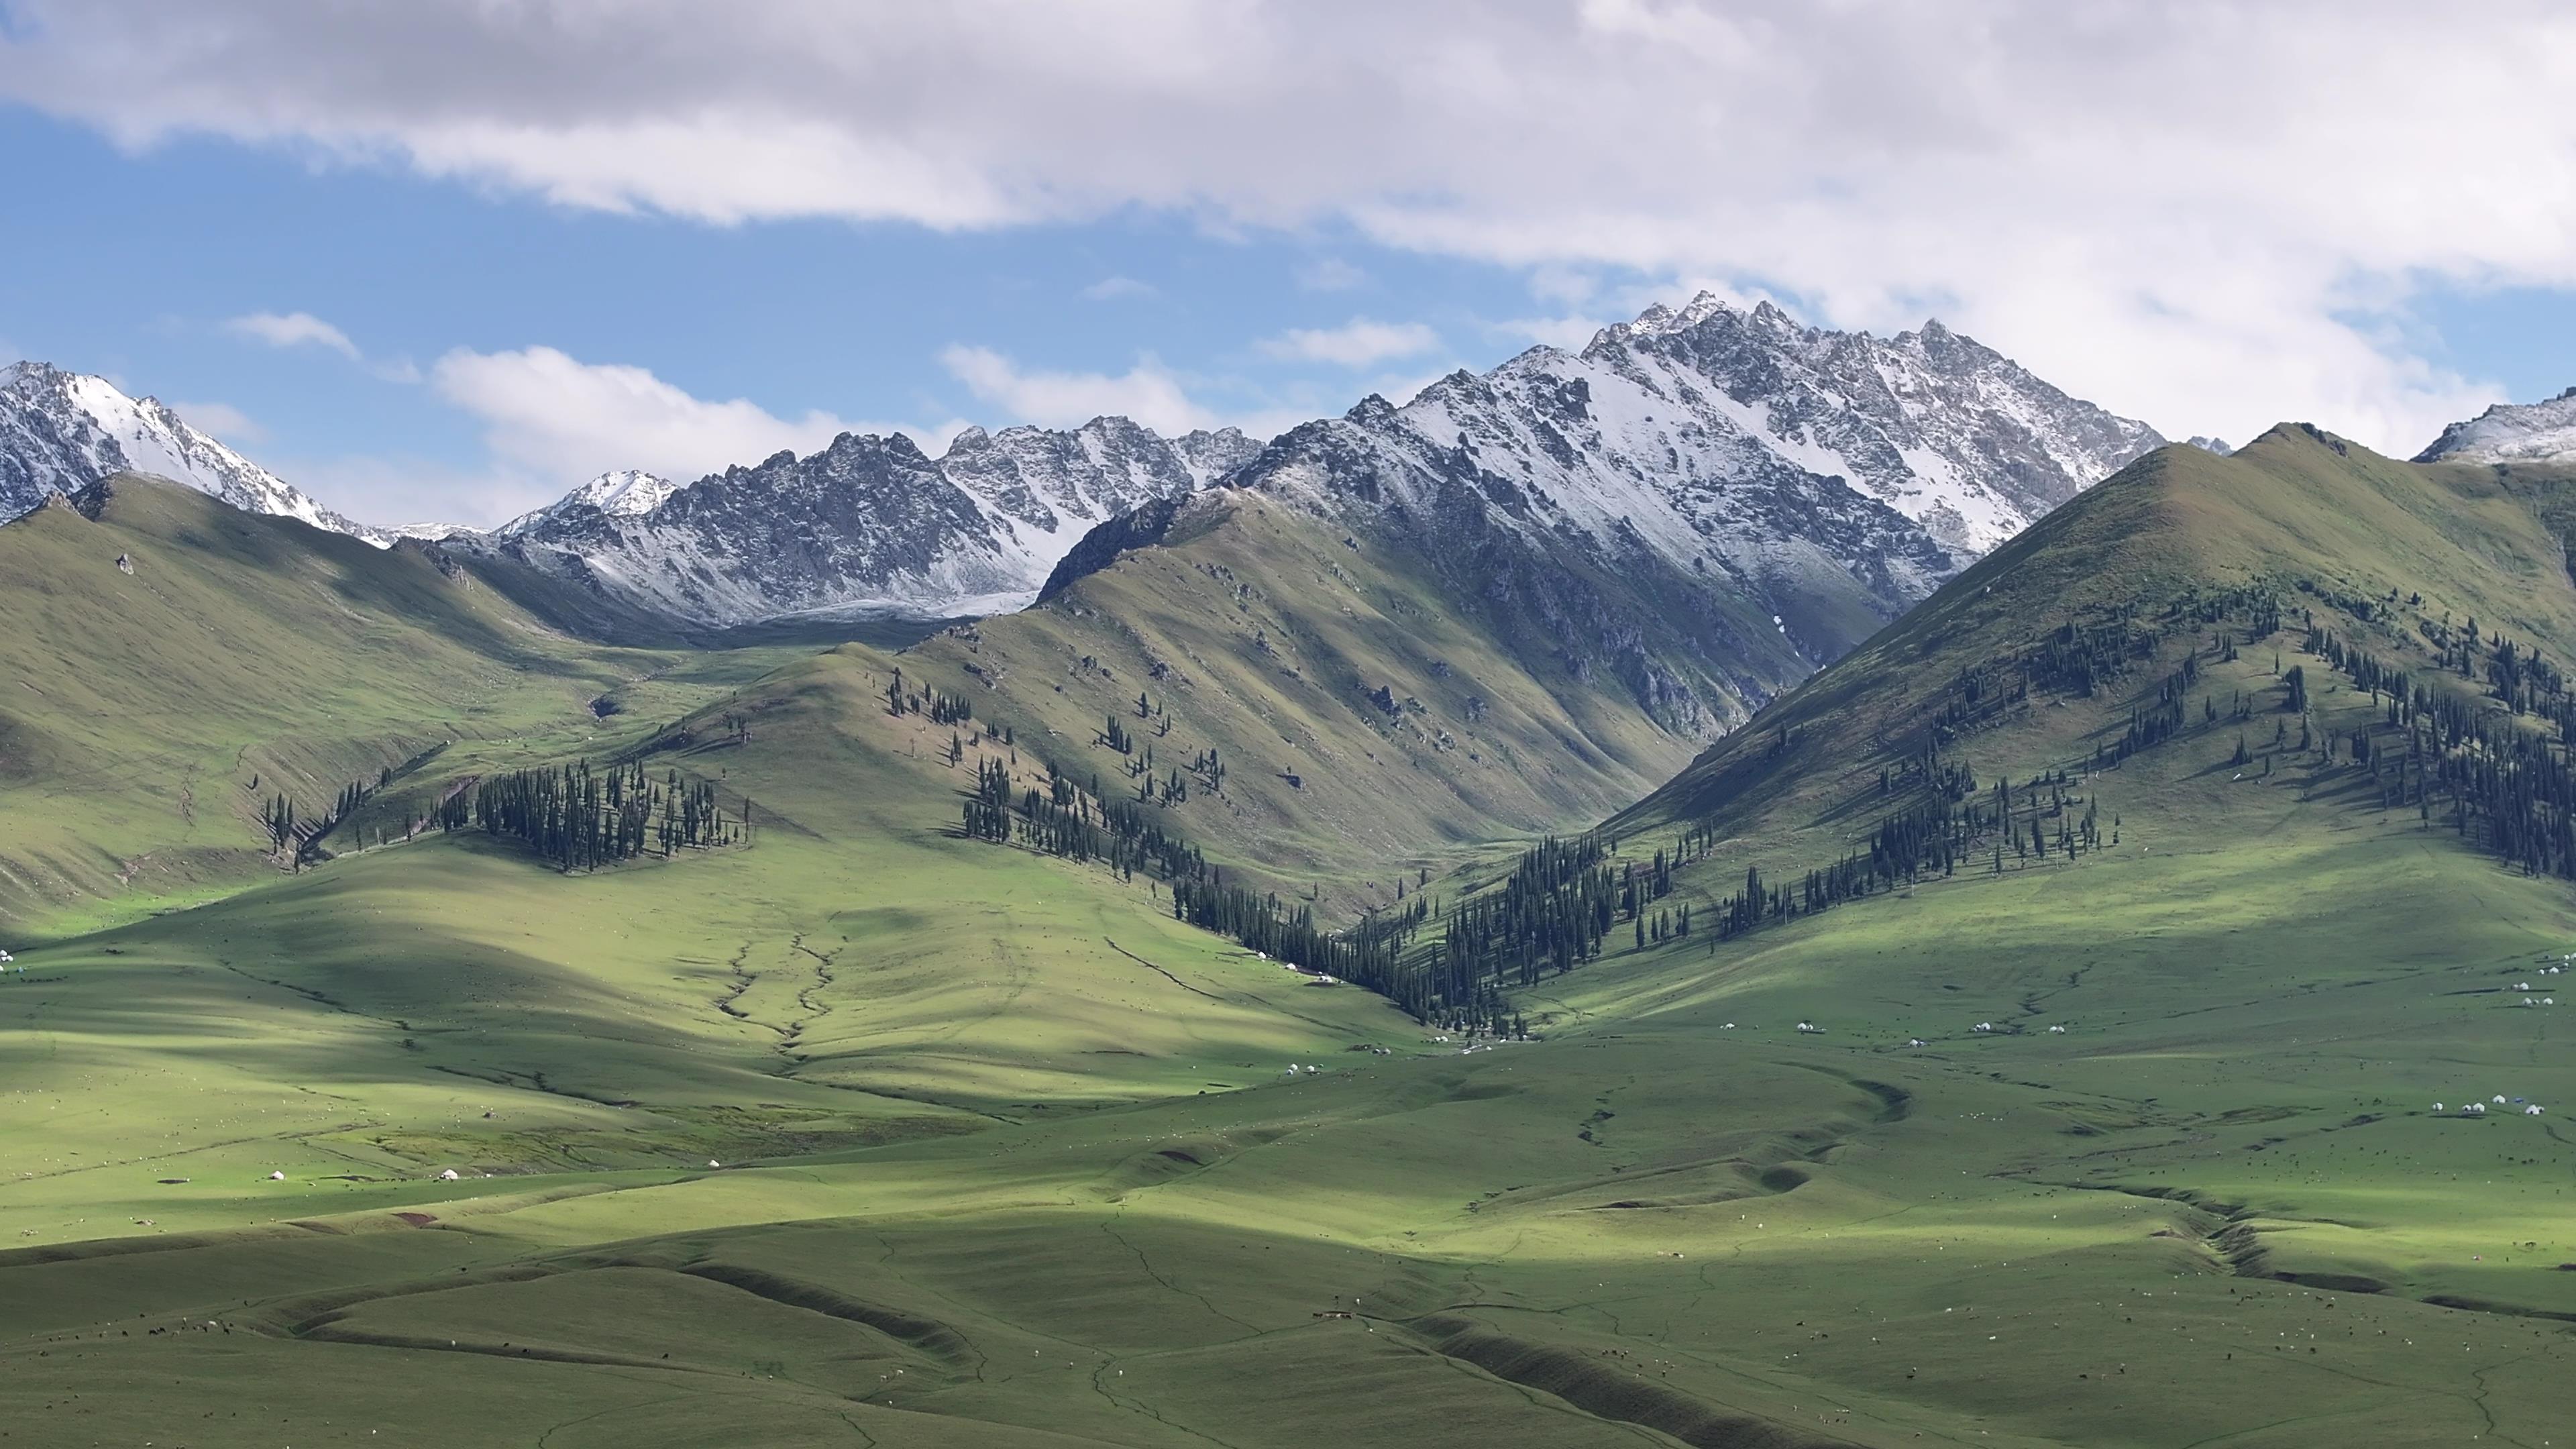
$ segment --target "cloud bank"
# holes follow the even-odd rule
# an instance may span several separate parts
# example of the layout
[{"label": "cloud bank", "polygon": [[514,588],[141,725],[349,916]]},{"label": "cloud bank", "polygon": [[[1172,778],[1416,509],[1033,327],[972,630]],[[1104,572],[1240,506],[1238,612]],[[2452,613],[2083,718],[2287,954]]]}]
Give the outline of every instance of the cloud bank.
[{"label": "cloud bank", "polygon": [[818,409],[783,418],[746,399],[710,400],[698,397],[639,366],[586,363],[550,346],[535,347],[488,353],[459,348],[444,355],[430,369],[427,380],[440,397],[475,417],[503,474],[527,480],[517,499],[523,507],[549,500],[604,471],[631,466],[685,483],[787,449],[804,455],[820,450],[841,432],[904,433],[935,456],[963,425],[955,422],[929,428],[850,420]]},{"label": "cloud bank", "polygon": [[[668,214],[723,226],[816,215],[958,230],[1088,218],[1137,207],[1185,214],[1214,229],[1346,226],[1383,245],[1529,268],[1731,280],[1798,299],[1811,321],[1891,331],[1936,313],[2074,389],[2175,432],[2246,433],[2286,414],[2403,451],[2494,394],[2407,351],[2402,307],[2420,284],[2576,286],[2576,140],[2576,13],[2526,0],[2447,8],[2393,0],[1963,0],[1932,7],[1895,0],[1428,0],[1396,8],[1358,0],[960,0],[932,7],[873,0],[541,0],[470,6],[350,6],[326,0],[198,0],[179,24],[154,0],[0,0],[0,95],[90,123],[129,146],[203,133],[545,197],[565,206]],[[996,396],[1036,387],[973,362]]]}]

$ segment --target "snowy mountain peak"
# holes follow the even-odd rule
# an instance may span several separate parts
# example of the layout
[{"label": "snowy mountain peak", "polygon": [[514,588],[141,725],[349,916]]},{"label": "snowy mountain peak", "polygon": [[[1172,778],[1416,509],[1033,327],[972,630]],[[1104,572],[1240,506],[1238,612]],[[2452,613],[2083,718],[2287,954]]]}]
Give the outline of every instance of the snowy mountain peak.
[{"label": "snowy mountain peak", "polygon": [[312,525],[385,543],[390,539],[336,514],[182,419],[175,411],[154,398],[132,399],[104,378],[63,370],[42,362],[24,361],[0,369],[0,518],[13,517],[39,505],[50,492],[73,493],[122,470],[154,474],[191,486],[244,511],[295,518]]},{"label": "snowy mountain peak", "polygon": [[1949,549],[1982,554],[2070,496],[2163,441],[2154,430],[2064,394],[2002,355],[1934,320],[1890,339],[1807,326],[1770,300],[1743,310],[1706,291],[1678,311],[1657,306],[1599,333],[1577,358],[1534,350],[1493,376],[1581,382],[1601,426],[1633,470],[1743,472],[1752,446],[1773,462],[1842,481],[1918,523]]},{"label": "snowy mountain peak", "polygon": [[604,473],[573,495],[609,514],[623,516],[649,513],[675,490],[677,485],[651,473],[629,469]]},{"label": "snowy mountain peak", "polygon": [[2476,418],[2450,424],[2434,442],[2416,456],[2416,462],[2515,463],[2576,462],[2576,386],[2556,396],[2533,404],[2493,404]]},{"label": "snowy mountain peak", "polygon": [[680,486],[644,470],[622,469],[605,472],[552,503],[507,522],[494,531],[496,536],[511,537],[529,532],[549,519],[576,509],[592,509],[612,517],[636,517],[648,514],[663,503]]},{"label": "snowy mountain peak", "polygon": [[1124,416],[1098,416],[1076,428],[965,428],[935,460],[909,436],[844,433],[808,457],[786,451],[685,484],[635,468],[610,472],[488,534],[433,525],[361,530],[147,399],[134,401],[105,381],[30,362],[0,370],[0,505],[20,511],[125,468],[167,474],[245,509],[291,516],[387,545],[398,537],[441,538],[452,553],[505,557],[678,620],[725,626],[802,615],[948,617],[1020,606],[1089,529],[1138,508],[1221,484],[1255,487],[1326,510],[1397,508],[1426,528],[1443,519],[1517,538],[1535,569],[1588,553],[1615,570],[1651,551],[1673,578],[1761,579],[1783,599],[1858,587],[1885,618],[2067,498],[2163,441],[2153,430],[2066,395],[2008,359],[1935,321],[1889,339],[1811,327],[1767,299],[1746,308],[1708,291],[1603,329],[1579,354],[1536,346],[1482,374],[1458,370],[1398,405],[1378,394],[1264,445],[1231,427],[1166,438]]},{"label": "snowy mountain peak", "polygon": [[[1661,336],[1688,330],[1720,314],[1736,314],[1737,310],[1731,303],[1711,291],[1701,290],[1679,309],[1660,303],[1651,304],[1629,323],[1614,325],[1595,336],[1595,343],[1615,334],[1631,336]],[[1766,301],[1754,312],[1767,326],[1789,319]]]}]

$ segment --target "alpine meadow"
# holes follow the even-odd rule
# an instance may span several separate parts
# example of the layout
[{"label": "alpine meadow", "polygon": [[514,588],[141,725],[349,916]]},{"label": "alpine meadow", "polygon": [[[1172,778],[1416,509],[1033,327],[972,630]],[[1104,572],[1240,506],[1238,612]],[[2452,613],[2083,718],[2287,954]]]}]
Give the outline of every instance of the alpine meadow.
[{"label": "alpine meadow", "polygon": [[[0,331],[55,356],[0,375],[0,1446],[734,1447],[2247,1449],[2576,1444],[2576,746],[2576,391],[2374,443],[2468,396],[2413,348],[2430,315],[2341,311],[2415,410],[2307,411],[2335,358],[2277,369],[2295,421],[2176,443],[2097,382],[2159,375],[2158,420],[2276,318],[2171,355],[2124,315],[1966,255],[2027,224],[2108,299],[2131,287],[2069,193],[2036,190],[1991,223],[1925,222],[1840,148],[2002,144],[1975,106],[1878,117],[1874,60],[1806,77],[1854,115],[1683,110],[1810,180],[1765,202],[1786,233],[1648,194],[1722,183],[1691,150],[1610,205],[1615,155],[1507,239],[1482,235],[1475,168],[1344,192],[1217,124],[1278,86],[1317,138],[1378,115],[1388,151],[1446,143],[1368,98],[1385,85],[1428,113],[1673,48],[1726,90],[1795,25],[1756,6],[1590,6],[1562,47],[1506,53],[1504,6],[1437,45],[1390,15],[1376,69],[1324,81],[1269,6],[1166,15],[1192,46],[1274,26],[1262,64],[1127,46],[1115,88],[1059,16],[986,17],[971,46],[749,10],[732,36],[654,10],[304,17],[293,36],[216,4],[187,27],[0,0],[0,127],[110,169],[292,163],[222,185],[362,207],[420,235],[378,255],[184,193],[137,255],[204,251],[196,290],[230,300],[249,234],[325,287],[366,259],[338,318],[179,298],[81,348],[4,283]],[[905,296],[945,281],[1029,357],[955,342],[917,379],[827,369],[926,327]],[[304,368],[252,422],[213,391],[184,354],[217,343]],[[689,353],[660,372],[492,338],[494,311]],[[1296,256],[1274,326],[1233,270],[1293,244]],[[763,58],[743,98],[677,86],[663,44],[714,71]],[[209,40],[282,59],[231,112]],[[1069,256],[1094,273],[1058,336],[1036,280]],[[1123,375],[1033,359],[1118,354],[1119,314],[1152,317]],[[27,65],[159,100],[65,100]],[[1018,107],[1003,165],[956,159]],[[352,445],[426,407],[474,420]],[[1866,202],[1893,218],[1862,247],[1834,229]],[[1558,143],[1516,127],[1538,187]]]}]

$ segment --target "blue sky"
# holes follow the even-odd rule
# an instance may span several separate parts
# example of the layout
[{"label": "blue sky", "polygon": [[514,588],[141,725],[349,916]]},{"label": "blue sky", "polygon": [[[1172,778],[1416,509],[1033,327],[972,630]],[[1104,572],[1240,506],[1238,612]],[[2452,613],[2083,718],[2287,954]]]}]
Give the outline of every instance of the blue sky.
[{"label": "blue sky", "polygon": [[835,427],[906,428],[933,448],[959,424],[1065,423],[1120,410],[1159,426],[1279,426],[1589,329],[1700,288],[1780,299],[1812,323],[1892,332],[1937,314],[2071,390],[2179,436],[2304,417],[2388,450],[2412,450],[2452,417],[2576,385],[2576,189],[2550,183],[2576,161],[2555,55],[2576,54],[2576,33],[2547,6],[2498,3],[2467,24],[2377,0],[2164,6],[1965,0],[1939,17],[1877,0],[1821,8],[1778,0],[1428,0],[1393,12],[1348,0],[965,0],[939,7],[754,0],[717,12],[677,0],[350,7],[309,0],[199,0],[182,26],[146,0],[0,0],[0,194],[10,198],[0,346],[164,398],[310,493],[363,518],[493,522],[614,466],[694,473],[825,440]]},{"label": "blue sky", "polygon": [[[0,192],[41,201],[42,224],[0,273],[0,340],[16,351],[179,403],[256,460],[323,497],[385,495],[416,512],[463,498],[493,466],[485,418],[445,397],[425,374],[444,355],[551,347],[585,363],[633,365],[702,400],[747,399],[784,420],[815,412],[870,426],[901,426],[932,449],[957,423],[1080,422],[1080,387],[1062,404],[977,392],[941,359],[952,347],[987,348],[1027,375],[1099,376],[1104,400],[1140,365],[1166,368],[1211,423],[1274,427],[1346,408],[1372,388],[1401,392],[1456,366],[1488,367],[1544,336],[1566,341],[1587,324],[1534,295],[1523,270],[1386,249],[1334,227],[1227,235],[1137,208],[1085,223],[945,234],[907,223],[806,219],[730,225],[579,209],[375,166],[321,165],[285,152],[196,137],[126,152],[88,129],[19,108],[0,110]],[[275,346],[231,324],[258,314],[320,318],[349,340],[356,357],[325,343]],[[1305,355],[1283,340],[1300,331],[1335,334],[1361,319],[1403,333],[1337,358]],[[511,479],[494,497],[524,506],[580,482],[587,474]],[[606,449],[589,470],[670,463]]]}]

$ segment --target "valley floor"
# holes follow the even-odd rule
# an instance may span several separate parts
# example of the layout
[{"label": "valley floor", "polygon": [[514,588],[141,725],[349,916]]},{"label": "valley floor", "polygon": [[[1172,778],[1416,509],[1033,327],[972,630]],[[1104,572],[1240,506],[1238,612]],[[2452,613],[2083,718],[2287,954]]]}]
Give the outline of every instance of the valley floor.
[{"label": "valley floor", "polygon": [[[1136,888],[1011,851],[961,870],[962,844],[856,858],[777,832],[755,850],[568,879],[470,842],[374,853],[211,905],[27,952],[3,992],[9,1180],[0,1184],[0,1419],[19,1443],[340,1444],[1471,1444],[2548,1444],[2576,1419],[2576,1212],[2558,1118],[2430,1112],[2487,1094],[2576,1103],[2553,1011],[2509,991],[2570,928],[2563,894],[2391,829],[2286,859],[2265,907],[2210,905],[2221,854],[2118,852],[2079,868],[1952,880],[1709,950],[1694,942],[1611,958],[1538,990],[1546,1039],[1463,1051],[1355,990],[1324,988],[1172,923]],[[2479,893],[2474,930],[2421,908],[2459,889]],[[2213,995],[2206,963],[2259,951]]]},{"label": "valley floor", "polygon": [[[2576,894],[2479,848],[2465,793],[2425,787],[2504,753],[2414,732],[2464,699],[2495,716],[2529,772],[2561,759],[2523,734],[2576,709],[2486,706],[2471,664],[2505,662],[2504,636],[2448,623],[2456,610],[2552,641],[2576,636],[2558,543],[2473,477],[2427,480],[2392,463],[2313,499],[2188,451],[2065,508],[1615,821],[1618,872],[1699,841],[1652,915],[1692,908],[1696,934],[1616,921],[1594,960],[1510,989],[1536,1040],[1463,1040],[1175,921],[1165,885],[966,836],[961,815],[987,766],[1024,790],[1120,767],[1106,683],[1030,654],[1017,675],[1042,710],[992,733],[902,701],[892,658],[867,648],[696,659],[570,646],[400,556],[386,582],[450,612],[455,651],[352,615],[338,665],[268,628],[263,653],[183,632],[270,576],[245,565],[152,614],[119,592],[117,672],[61,670],[81,610],[1,661],[65,698],[17,725],[26,777],[1,797],[16,959],[0,977],[0,1445],[989,1446],[2047,1446],[2562,1445],[2576,1414],[2576,1062],[2563,1047]],[[563,872],[494,831],[412,829],[470,786],[583,757],[620,760],[759,822],[746,840]],[[1487,888],[1518,843],[1417,829],[1464,798],[1425,772],[1401,860],[1336,857],[1339,821],[1416,777],[1367,722],[1341,752],[1368,761],[1290,842],[1300,878],[1262,885],[1339,908]],[[1715,938],[1734,891],[1867,856],[1898,809],[1956,830],[1842,903]],[[2233,551],[2289,536],[2303,583],[2172,600],[2170,579],[2287,578],[2266,556],[2219,567],[2134,518],[2247,504],[2302,511],[2207,531]],[[305,800],[376,780],[300,874],[258,850],[258,807],[291,776]],[[2081,639],[2047,610],[2090,579],[2127,589],[2099,675],[2051,676]],[[1246,857],[1268,827],[1213,783],[1156,817]],[[2436,686],[2400,703],[2323,653],[2329,625]],[[373,577],[354,543],[278,587],[277,616]],[[266,693],[162,686],[225,648],[274,674]],[[26,545],[99,564],[86,524],[49,516]],[[2341,447],[2291,436],[2264,445],[2300,468],[2342,469]],[[1171,760],[1212,747],[1177,694]],[[953,692],[998,659],[952,635]],[[126,852],[185,851],[184,872],[119,873]],[[2492,524],[2473,569],[2450,558],[2465,519]],[[126,712],[89,734],[77,686]],[[2345,546],[2365,523],[2404,547]]]}]

